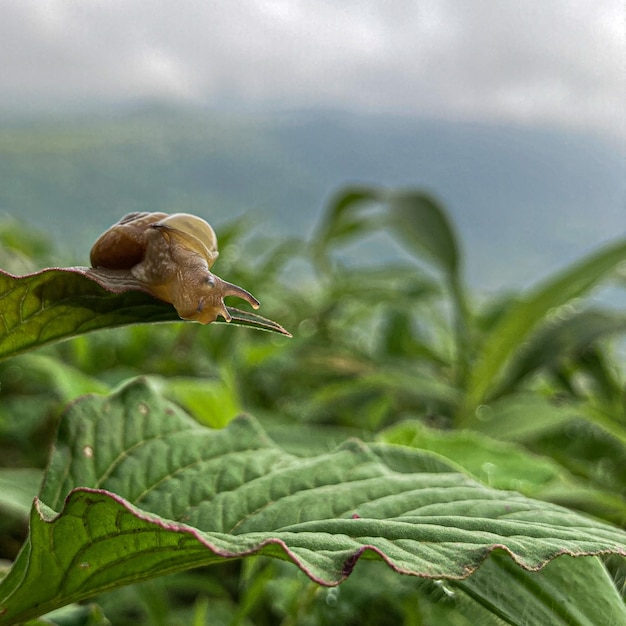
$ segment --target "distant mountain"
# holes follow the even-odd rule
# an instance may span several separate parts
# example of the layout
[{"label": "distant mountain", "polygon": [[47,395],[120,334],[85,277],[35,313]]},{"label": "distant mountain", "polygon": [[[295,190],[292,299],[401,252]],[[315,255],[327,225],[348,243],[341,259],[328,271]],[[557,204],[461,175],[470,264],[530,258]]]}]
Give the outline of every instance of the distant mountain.
[{"label": "distant mountain", "polygon": [[0,124],[0,211],[15,215],[65,241],[69,253],[86,262],[90,244],[96,235],[126,212],[137,210],[191,211],[217,224],[242,213],[255,213],[260,229],[273,232],[305,233],[311,230],[330,195],[346,183],[359,183],[426,187],[448,206],[463,239],[470,280],[477,288],[488,289],[531,281],[626,230],[625,146],[608,139],[543,129],[413,120],[392,117],[316,111],[254,115],[147,107],[99,114],[19,120],[6,118]]}]

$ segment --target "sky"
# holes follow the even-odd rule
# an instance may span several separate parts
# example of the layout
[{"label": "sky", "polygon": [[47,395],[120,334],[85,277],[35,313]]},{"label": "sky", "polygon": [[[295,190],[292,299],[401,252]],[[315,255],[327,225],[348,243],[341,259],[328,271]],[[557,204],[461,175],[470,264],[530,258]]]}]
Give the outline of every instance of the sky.
[{"label": "sky", "polygon": [[246,109],[322,108],[448,119],[570,128],[626,138],[626,4],[621,0],[236,0],[0,0],[0,109],[28,111],[157,100]]}]

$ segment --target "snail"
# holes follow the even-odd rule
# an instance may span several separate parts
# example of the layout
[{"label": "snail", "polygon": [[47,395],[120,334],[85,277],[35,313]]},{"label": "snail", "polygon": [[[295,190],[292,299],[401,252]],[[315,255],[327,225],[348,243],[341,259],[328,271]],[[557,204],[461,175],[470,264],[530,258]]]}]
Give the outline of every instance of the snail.
[{"label": "snail", "polygon": [[198,321],[207,325],[221,315],[228,323],[232,319],[223,301],[224,297],[231,295],[246,299],[256,310],[260,303],[243,288],[227,282],[211,273],[210,269],[218,256],[217,238],[213,229],[207,222],[196,216],[183,213],[169,214],[157,212],[137,212],[128,214],[102,234],[91,249],[90,258],[92,267],[113,270],[127,270],[150,294],[173,305],[182,319]]}]

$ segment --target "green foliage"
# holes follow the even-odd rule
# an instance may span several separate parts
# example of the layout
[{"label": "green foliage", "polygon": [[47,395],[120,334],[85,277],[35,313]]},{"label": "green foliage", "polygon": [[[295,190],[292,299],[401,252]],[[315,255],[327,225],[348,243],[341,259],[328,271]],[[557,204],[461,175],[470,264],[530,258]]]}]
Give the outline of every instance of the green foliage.
[{"label": "green foliage", "polygon": [[[13,623],[126,584],[97,598],[104,610],[73,605],[55,623],[132,624],[263,624],[402,623],[567,624],[622,623],[626,613],[618,591],[626,573],[626,421],[625,382],[619,356],[626,315],[584,299],[589,292],[624,267],[626,244],[617,240],[524,292],[474,305],[464,284],[462,248],[444,209],[429,195],[410,190],[390,191],[365,187],[343,190],[331,203],[316,232],[307,241],[250,239],[243,221],[220,230],[220,273],[233,282],[255,286],[265,313],[293,331],[294,339],[221,324],[207,328],[196,324],[133,326],[84,335],[85,330],[175,318],[172,309],[135,290],[116,294],[81,270],[40,272],[20,279],[3,274],[3,356],[72,336],[72,340],[0,362],[0,520],[0,557],[14,562],[0,585],[0,623]],[[281,332],[281,326],[252,314],[239,322]],[[13,238],[31,256],[50,252]],[[55,439],[42,488],[35,485]],[[609,552],[616,555],[608,565],[589,555]],[[26,533],[27,504],[37,494]]]},{"label": "green foliage", "polygon": [[[487,399],[508,392],[515,383],[516,376],[509,375],[509,381],[501,382],[499,377],[506,376],[509,360],[522,359],[526,361],[525,375],[550,361],[550,348],[560,341],[566,326],[570,325],[576,310],[563,310],[565,306],[576,298],[582,297],[608,273],[615,270],[626,257],[626,242],[618,241],[568,268],[556,276],[545,281],[520,300],[512,305],[494,325],[483,341],[476,356],[476,365],[468,382],[468,396],[466,410],[470,410]],[[554,315],[560,320],[549,331],[550,340],[546,341],[546,332],[541,332],[533,338],[530,333],[539,326],[544,328]],[[547,352],[542,359],[535,359],[534,368],[528,358],[528,354],[544,348]],[[611,323],[605,322],[599,333],[616,330],[616,319]],[[582,324],[589,328],[591,319],[584,319]],[[625,321],[622,317],[617,327],[622,327]],[[592,335],[599,331],[591,326]],[[567,347],[573,352],[576,344]],[[593,339],[588,337],[586,345]],[[596,327],[599,320],[594,320]]]}]

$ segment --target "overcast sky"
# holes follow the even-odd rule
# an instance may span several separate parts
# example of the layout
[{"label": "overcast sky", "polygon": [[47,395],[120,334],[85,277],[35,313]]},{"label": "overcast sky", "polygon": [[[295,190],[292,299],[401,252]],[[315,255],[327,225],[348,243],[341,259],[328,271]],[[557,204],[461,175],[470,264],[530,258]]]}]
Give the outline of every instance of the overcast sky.
[{"label": "overcast sky", "polygon": [[455,119],[559,125],[626,136],[624,113],[626,97],[626,2],[615,0],[175,0],[0,0],[0,108],[32,109],[157,98],[240,107],[328,107]]}]

